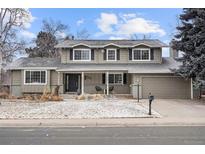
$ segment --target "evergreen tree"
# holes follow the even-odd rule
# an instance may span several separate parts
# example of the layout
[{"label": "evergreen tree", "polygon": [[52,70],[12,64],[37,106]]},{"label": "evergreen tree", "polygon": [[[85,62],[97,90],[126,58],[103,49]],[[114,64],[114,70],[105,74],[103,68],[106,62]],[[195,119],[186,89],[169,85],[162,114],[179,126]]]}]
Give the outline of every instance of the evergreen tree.
[{"label": "evergreen tree", "polygon": [[172,42],[173,46],[172,47],[178,51],[182,51],[183,52],[183,56],[175,60],[182,62],[182,65],[176,70],[174,70],[175,73],[184,77],[185,78],[191,78],[199,84],[205,83],[205,9],[197,9],[191,8],[189,9],[185,9],[183,10],[183,14],[180,15],[180,19],[181,23],[177,28],[178,31],[174,38]]}]

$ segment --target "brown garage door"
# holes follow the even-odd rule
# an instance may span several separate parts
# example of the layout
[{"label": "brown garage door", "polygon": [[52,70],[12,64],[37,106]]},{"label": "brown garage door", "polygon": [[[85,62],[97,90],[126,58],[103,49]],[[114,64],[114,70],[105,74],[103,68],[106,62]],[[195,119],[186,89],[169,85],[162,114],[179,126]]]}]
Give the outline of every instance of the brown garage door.
[{"label": "brown garage door", "polygon": [[190,84],[190,80],[184,80],[183,78],[177,77],[143,77],[142,80],[143,83],[142,84],[143,98],[147,98],[148,97],[150,91],[155,97],[156,98],[170,98],[174,99],[175,98],[179,98],[183,99],[190,98],[191,96]]}]

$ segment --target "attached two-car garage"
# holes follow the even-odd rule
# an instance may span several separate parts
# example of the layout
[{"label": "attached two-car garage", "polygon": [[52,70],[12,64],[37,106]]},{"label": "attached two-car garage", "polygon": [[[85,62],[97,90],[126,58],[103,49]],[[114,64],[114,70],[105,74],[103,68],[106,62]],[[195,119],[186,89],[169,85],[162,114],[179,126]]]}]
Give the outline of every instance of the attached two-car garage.
[{"label": "attached two-car garage", "polygon": [[[150,93],[155,96],[156,99],[190,99],[191,97],[191,89],[192,91],[191,84],[191,80],[185,80],[184,78],[177,76],[166,74],[153,74],[155,75],[149,74],[133,74],[132,77],[132,81],[131,92],[134,98],[136,98],[138,97],[138,93],[140,98],[147,99],[149,94]],[[137,85],[139,84],[140,85],[139,88],[139,94]]]},{"label": "attached two-car garage", "polygon": [[153,77],[143,77],[141,78],[142,82],[142,98],[147,98],[150,92],[156,97],[154,98],[180,99],[187,99],[191,98],[191,84],[190,80],[186,80],[180,77],[173,76],[169,77],[170,76],[164,77],[155,77],[151,76]]}]

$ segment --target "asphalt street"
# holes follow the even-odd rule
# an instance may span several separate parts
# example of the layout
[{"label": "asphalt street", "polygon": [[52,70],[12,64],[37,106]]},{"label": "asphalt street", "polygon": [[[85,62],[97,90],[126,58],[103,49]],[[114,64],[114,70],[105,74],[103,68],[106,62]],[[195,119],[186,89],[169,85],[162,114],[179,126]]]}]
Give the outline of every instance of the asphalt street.
[{"label": "asphalt street", "polygon": [[148,145],[157,144],[172,144],[176,145],[181,144],[205,144],[205,126],[153,126],[149,127],[140,126],[138,127],[114,127],[110,128],[98,127],[86,127],[88,128],[79,127],[73,128],[75,127],[50,127],[46,128],[40,127],[27,127],[23,128],[17,127],[0,127],[0,145],[10,144],[25,145],[29,144],[33,145],[60,144],[65,144],[69,145],[78,144],[83,145],[81,144],[90,145],[100,145],[98,144],[109,145],[125,144],[127,145],[132,144],[136,145],[137,144],[150,144]]}]

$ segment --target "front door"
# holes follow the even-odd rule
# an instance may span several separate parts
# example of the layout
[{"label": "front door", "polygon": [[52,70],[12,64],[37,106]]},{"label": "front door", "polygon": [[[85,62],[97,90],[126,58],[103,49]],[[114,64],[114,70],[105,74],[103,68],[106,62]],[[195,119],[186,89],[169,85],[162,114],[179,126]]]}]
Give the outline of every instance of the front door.
[{"label": "front door", "polygon": [[78,74],[65,74],[65,92],[77,92],[78,89],[80,84],[79,83],[80,75]]}]

